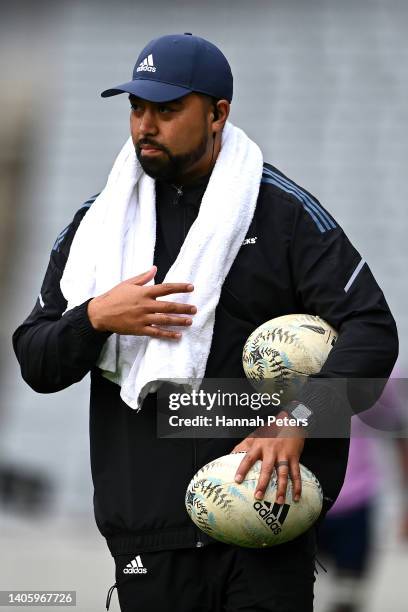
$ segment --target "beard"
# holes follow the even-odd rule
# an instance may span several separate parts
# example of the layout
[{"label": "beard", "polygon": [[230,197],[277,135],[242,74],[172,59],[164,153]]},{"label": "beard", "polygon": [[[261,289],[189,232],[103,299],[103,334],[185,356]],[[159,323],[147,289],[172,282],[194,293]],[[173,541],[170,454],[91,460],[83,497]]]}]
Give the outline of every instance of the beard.
[{"label": "beard", "polygon": [[[181,180],[188,171],[207,151],[209,137],[207,131],[204,131],[202,138],[196,148],[186,153],[175,155],[168,148],[155,142],[155,141],[148,138],[141,139],[135,146],[135,151],[138,159],[145,173],[154,179],[162,180],[168,182],[176,182]],[[150,145],[164,152],[164,154],[158,158],[155,156],[151,158],[142,155],[141,145]]]}]

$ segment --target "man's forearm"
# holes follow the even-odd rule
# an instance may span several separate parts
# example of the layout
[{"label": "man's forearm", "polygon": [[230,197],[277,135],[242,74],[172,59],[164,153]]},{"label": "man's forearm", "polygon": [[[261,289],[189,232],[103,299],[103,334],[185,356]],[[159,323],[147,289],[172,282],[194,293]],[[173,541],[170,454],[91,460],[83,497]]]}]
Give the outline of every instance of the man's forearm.
[{"label": "man's forearm", "polygon": [[96,363],[104,343],[110,334],[106,332],[96,331],[92,326],[87,315],[88,300],[81,305],[72,309],[58,320],[54,321],[40,318],[34,322],[24,322],[15,332],[13,336],[13,346],[20,365],[23,378],[35,391],[42,393],[49,393],[59,391],[82,379]]}]

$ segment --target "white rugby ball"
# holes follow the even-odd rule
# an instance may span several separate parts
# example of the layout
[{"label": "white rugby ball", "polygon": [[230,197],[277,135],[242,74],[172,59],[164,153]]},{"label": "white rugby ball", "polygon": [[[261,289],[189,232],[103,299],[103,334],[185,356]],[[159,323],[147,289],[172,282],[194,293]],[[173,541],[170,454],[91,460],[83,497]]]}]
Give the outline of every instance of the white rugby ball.
[{"label": "white rugby ball", "polygon": [[291,314],[275,318],[264,323],[253,331],[245,343],[242,356],[243,368],[248,379],[254,381],[264,381],[272,378],[272,382],[283,386],[287,384],[319,372],[326,360],[338,336],[337,332],[325,321],[317,316],[305,314]]},{"label": "white rugby ball", "polygon": [[253,548],[268,547],[290,541],[308,529],[316,520],[321,512],[323,497],[319,482],[312,472],[300,464],[302,484],[302,492],[299,502],[294,502],[292,498],[292,483],[289,477],[285,503],[281,505],[276,504],[277,479],[274,471],[262,500],[258,500],[254,497],[256,485],[260,474],[261,460],[257,461],[248,472],[243,482],[239,484],[233,479],[245,452],[237,452],[215,459],[204,466],[195,474],[186,491],[185,503],[189,516],[200,529],[217,540],[230,544]]}]

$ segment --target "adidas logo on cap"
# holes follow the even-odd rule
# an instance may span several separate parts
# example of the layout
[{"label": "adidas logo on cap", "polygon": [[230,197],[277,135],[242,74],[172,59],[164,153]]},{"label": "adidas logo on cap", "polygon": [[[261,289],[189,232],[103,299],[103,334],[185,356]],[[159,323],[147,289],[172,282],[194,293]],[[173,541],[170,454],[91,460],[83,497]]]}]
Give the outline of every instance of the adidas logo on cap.
[{"label": "adidas logo on cap", "polygon": [[140,555],[139,555],[128,564],[126,566],[123,570],[124,575],[125,574],[145,574],[147,573],[147,569],[143,566]]},{"label": "adidas logo on cap", "polygon": [[137,72],[145,71],[150,72],[156,72],[156,67],[154,66],[153,55],[149,54],[147,58],[146,58],[142,61],[137,69]]},{"label": "adidas logo on cap", "polygon": [[254,503],[253,507],[269,527],[274,534],[277,535],[281,532],[283,524],[286,518],[290,508],[290,504],[285,504],[281,505],[276,503],[272,506],[271,502],[266,501],[262,502],[259,501]]}]

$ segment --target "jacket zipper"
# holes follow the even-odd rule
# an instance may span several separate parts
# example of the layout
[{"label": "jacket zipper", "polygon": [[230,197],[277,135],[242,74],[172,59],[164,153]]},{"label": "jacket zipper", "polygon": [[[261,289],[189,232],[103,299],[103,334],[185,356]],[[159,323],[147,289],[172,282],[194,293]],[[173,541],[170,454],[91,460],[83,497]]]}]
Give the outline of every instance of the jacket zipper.
[{"label": "jacket zipper", "polygon": [[[193,438],[193,449],[194,453],[193,460],[193,472],[194,474],[198,471],[197,460],[197,443],[195,438]],[[198,548],[205,546],[201,539],[200,532],[197,527],[194,527],[195,535],[195,546]],[[186,208],[187,207],[183,206],[183,242],[186,237]],[[178,204],[179,200],[183,195],[183,191],[181,187],[174,186],[177,192],[174,204]]]},{"label": "jacket zipper", "polygon": [[180,199],[183,195],[183,188],[175,185],[172,185],[172,187],[176,190],[176,194],[174,199],[173,201],[173,205],[177,205],[178,204]]},{"label": "jacket zipper", "polygon": [[[193,466],[194,474],[196,473],[198,469],[197,462],[197,443],[196,438],[193,438],[194,459],[194,464]],[[200,534],[199,530],[195,527],[196,543],[196,547],[203,547],[204,545],[203,541],[200,538]]]}]

